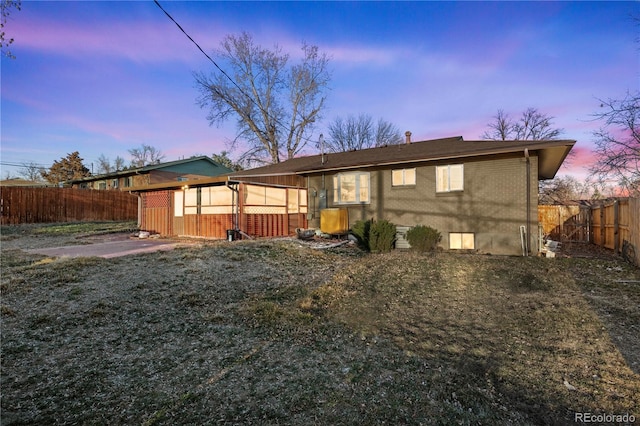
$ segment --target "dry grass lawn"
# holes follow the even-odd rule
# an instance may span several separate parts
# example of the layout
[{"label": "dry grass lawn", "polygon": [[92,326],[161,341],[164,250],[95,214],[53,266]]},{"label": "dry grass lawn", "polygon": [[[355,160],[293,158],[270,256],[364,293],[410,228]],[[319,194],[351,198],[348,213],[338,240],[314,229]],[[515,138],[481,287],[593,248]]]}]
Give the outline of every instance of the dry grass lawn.
[{"label": "dry grass lawn", "polygon": [[200,246],[112,259],[89,258],[53,259],[24,253],[29,248],[76,244],[90,234],[127,229],[131,224],[2,227],[1,424],[126,424],[155,425],[194,424],[442,424],[574,424],[575,412],[640,415],[640,272],[618,259],[530,258],[451,254],[419,255],[408,251],[367,256],[352,246],[318,251],[291,241],[203,242]]}]

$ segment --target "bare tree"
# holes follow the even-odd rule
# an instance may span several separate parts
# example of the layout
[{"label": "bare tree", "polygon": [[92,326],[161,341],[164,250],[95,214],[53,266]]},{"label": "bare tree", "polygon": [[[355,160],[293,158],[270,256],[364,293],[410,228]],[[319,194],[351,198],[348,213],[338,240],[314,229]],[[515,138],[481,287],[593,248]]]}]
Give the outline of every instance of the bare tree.
[{"label": "bare tree", "polygon": [[112,172],[113,168],[109,159],[103,154],[101,154],[98,158],[97,163],[98,161],[97,172],[99,174],[107,174]]},{"label": "bare tree", "polygon": [[340,152],[363,149],[388,145],[394,145],[402,143],[403,139],[400,131],[397,126],[381,118],[374,124],[372,117],[366,114],[362,114],[357,117],[351,115],[346,118],[338,117],[329,125],[329,138],[324,144],[326,150],[334,152]]},{"label": "bare tree", "polygon": [[550,140],[557,139],[565,130],[553,127],[553,117],[540,112],[535,108],[530,107],[523,112],[519,120],[515,121],[507,114],[503,110],[499,110],[493,121],[488,124],[489,130],[485,131],[481,138],[488,140]]},{"label": "bare tree", "polygon": [[555,204],[566,205],[568,202],[593,198],[596,194],[594,183],[588,179],[583,182],[579,181],[574,177],[569,176],[557,177],[551,180],[544,180],[539,182],[539,204]]},{"label": "bare tree", "polygon": [[514,124],[510,117],[500,108],[497,113],[493,118],[495,120],[488,124],[489,130],[485,131],[481,138],[487,140],[509,140],[513,132],[513,126]]},{"label": "bare tree", "polygon": [[8,48],[14,42],[14,38],[7,38],[6,34],[4,29],[8,18],[12,9],[21,10],[21,0],[0,0],[1,17],[0,18],[0,49],[2,50],[2,54],[8,58],[15,59],[15,57]]},{"label": "bare tree", "polygon": [[126,167],[124,158],[119,156],[116,156],[114,160],[113,167],[115,170],[116,171],[120,171],[125,169]]},{"label": "bare tree", "polygon": [[[125,169],[125,161],[123,157],[117,156],[113,162],[103,154],[98,157],[98,161],[97,174],[106,174],[123,170]],[[137,151],[144,151],[144,144],[142,148]]]},{"label": "bare tree", "polygon": [[623,100],[600,100],[603,111],[594,114],[595,119],[603,121],[603,126],[593,133],[597,160],[590,168],[591,174],[603,180],[613,179],[631,195],[640,195],[640,92],[636,91],[635,93],[628,92]]},{"label": "bare tree", "polygon": [[327,88],[330,78],[328,70],[328,58],[314,46],[302,44],[303,57],[299,63],[289,67],[289,57],[277,46],[271,51],[255,44],[251,35],[244,32],[238,36],[229,35],[223,40],[217,54],[221,62],[227,65],[230,70],[229,74],[221,71],[208,76],[203,73],[195,73],[194,77],[201,94],[197,101],[202,108],[209,108],[208,120],[213,124],[219,125],[233,117],[237,119],[237,132],[234,144],[244,140],[248,145],[248,149],[239,160],[277,163],[284,159],[293,158],[307,143],[316,123],[320,119],[325,100],[324,92]]},{"label": "bare tree", "polygon": [[27,180],[37,182],[44,181],[42,175],[45,170],[45,168],[38,164],[33,162],[26,162],[21,165],[19,173],[20,176]]},{"label": "bare tree", "polygon": [[136,148],[130,149],[128,151],[131,157],[131,167],[141,167],[152,164],[157,164],[161,162],[165,157],[160,150],[154,147],[144,144],[142,144],[140,148]]}]

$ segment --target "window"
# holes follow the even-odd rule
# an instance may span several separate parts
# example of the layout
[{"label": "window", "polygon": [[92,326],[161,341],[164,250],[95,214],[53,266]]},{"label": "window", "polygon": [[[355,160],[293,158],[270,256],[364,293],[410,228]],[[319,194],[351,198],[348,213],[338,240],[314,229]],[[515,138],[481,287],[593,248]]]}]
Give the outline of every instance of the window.
[{"label": "window", "polygon": [[291,189],[287,189],[287,213],[307,213],[307,191],[304,189]]},{"label": "window", "polygon": [[184,191],[184,214],[199,214],[200,196],[200,191],[196,188],[189,188]]},{"label": "window", "polygon": [[449,233],[449,249],[475,249],[475,237],[474,233]]},{"label": "window", "polygon": [[392,186],[408,186],[416,184],[416,171],[415,167],[410,169],[404,169],[392,170]]},{"label": "window", "polygon": [[111,186],[113,188],[118,188],[118,183],[119,183],[118,179],[112,179]]},{"label": "window", "polygon": [[287,189],[283,188],[277,188],[265,186],[251,185],[246,185],[244,193],[244,213],[251,214],[287,214]]},{"label": "window", "polygon": [[464,174],[464,169],[462,164],[455,165],[437,166],[436,169],[436,192],[444,192],[461,191],[463,190]]},{"label": "window", "polygon": [[124,187],[131,187],[132,185],[132,177],[130,176],[124,178]]},{"label": "window", "polygon": [[370,199],[370,192],[369,188],[370,176],[368,172],[356,172],[352,173],[342,173],[334,176],[333,181],[334,203],[339,204],[369,203]]},{"label": "window", "polygon": [[174,216],[179,217],[184,215],[207,214],[229,214],[233,213],[233,193],[231,189],[225,186],[216,186],[214,187],[188,188],[181,191],[174,192]]}]

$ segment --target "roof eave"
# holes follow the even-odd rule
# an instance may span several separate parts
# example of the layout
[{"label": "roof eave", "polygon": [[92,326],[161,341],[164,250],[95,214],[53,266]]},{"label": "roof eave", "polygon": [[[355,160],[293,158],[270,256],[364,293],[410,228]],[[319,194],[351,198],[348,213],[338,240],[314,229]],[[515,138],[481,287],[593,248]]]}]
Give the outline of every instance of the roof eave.
[{"label": "roof eave", "polygon": [[185,181],[175,181],[132,187],[122,188],[121,191],[136,192],[142,192],[166,189],[175,189],[187,187],[195,187],[216,184],[223,184],[227,182],[237,182],[228,175],[221,175],[209,178],[189,180]]}]

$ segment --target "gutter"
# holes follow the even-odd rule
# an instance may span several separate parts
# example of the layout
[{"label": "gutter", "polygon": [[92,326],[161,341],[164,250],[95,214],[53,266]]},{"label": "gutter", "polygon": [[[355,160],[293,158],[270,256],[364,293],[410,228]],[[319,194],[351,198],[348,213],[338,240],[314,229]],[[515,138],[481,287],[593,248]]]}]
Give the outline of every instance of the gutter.
[{"label": "gutter", "polygon": [[239,225],[239,210],[240,206],[239,201],[239,189],[236,187],[232,187],[229,180],[225,181],[225,186],[233,192],[235,196],[232,195],[232,205],[235,209],[234,222],[233,227],[235,232],[240,232]]}]

